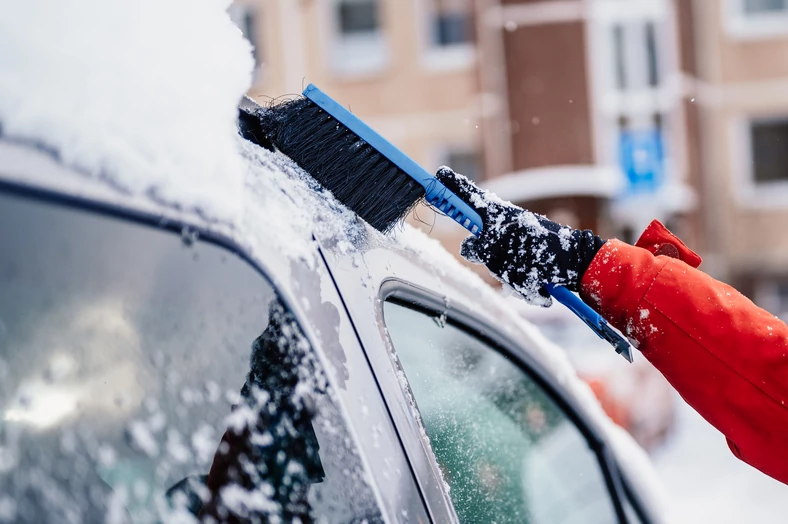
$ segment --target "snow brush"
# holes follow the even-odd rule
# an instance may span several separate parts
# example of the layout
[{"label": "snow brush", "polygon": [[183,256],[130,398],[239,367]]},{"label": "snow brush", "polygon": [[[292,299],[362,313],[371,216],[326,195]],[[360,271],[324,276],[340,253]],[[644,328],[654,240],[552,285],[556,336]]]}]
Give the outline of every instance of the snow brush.
[{"label": "snow brush", "polygon": [[[293,160],[345,205],[376,229],[387,234],[422,199],[478,237],[483,228],[482,220],[476,210],[452,192],[435,177],[311,83],[303,92],[303,98],[292,99],[263,108],[247,97],[241,104],[240,121],[242,135],[269,149],[273,146]],[[629,362],[633,361],[630,345],[611,325],[573,293],[564,287],[548,283],[544,286],[549,294],[572,311],[601,338],[608,341]]]}]

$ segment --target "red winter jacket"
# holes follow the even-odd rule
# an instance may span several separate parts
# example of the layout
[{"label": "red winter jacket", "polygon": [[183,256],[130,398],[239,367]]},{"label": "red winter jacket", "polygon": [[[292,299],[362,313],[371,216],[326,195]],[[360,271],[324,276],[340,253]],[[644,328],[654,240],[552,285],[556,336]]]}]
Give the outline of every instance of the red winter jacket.
[{"label": "red winter jacket", "polygon": [[658,222],[654,220],[634,247],[616,240],[608,240],[596,256],[581,281],[581,296],[615,326],[637,342],[641,353],[660,371],[690,405],[727,437],[730,449],[737,457],[776,479],[788,485],[788,330],[788,326],[771,314],[759,308],[737,291],[696,269],[702,260]]}]

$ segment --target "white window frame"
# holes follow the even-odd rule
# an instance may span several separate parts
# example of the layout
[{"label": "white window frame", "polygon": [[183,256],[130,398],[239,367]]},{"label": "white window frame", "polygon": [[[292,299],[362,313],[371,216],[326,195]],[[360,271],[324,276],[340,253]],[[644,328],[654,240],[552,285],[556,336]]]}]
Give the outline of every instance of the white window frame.
[{"label": "white window frame", "polygon": [[[443,72],[457,70],[466,70],[472,68],[476,62],[476,42],[469,42],[444,46],[438,46],[433,43],[432,12],[432,4],[434,0],[413,0],[413,4],[419,29],[420,51],[420,63],[427,71]],[[470,7],[474,6],[471,0]]]},{"label": "white window frame", "polygon": [[732,176],[734,199],[741,208],[754,210],[763,209],[788,209],[788,179],[784,180],[765,182],[756,182],[754,174],[754,161],[752,147],[752,134],[751,130],[753,122],[773,120],[788,122],[788,108],[785,111],[768,116],[753,114],[740,116],[733,119],[729,130],[730,156],[730,163]]},{"label": "white window frame", "polygon": [[[588,69],[600,73],[591,75],[592,106],[594,115],[594,138],[596,161],[603,165],[618,167],[618,117],[622,115],[628,117],[631,129],[651,129],[653,114],[658,113],[665,117],[665,124],[662,128],[666,178],[684,179],[685,173],[684,155],[680,150],[682,100],[675,86],[678,68],[678,49],[675,33],[675,15],[668,0],[589,0],[589,25],[586,38]],[[625,27],[625,49],[624,60],[630,80],[627,89],[621,91],[616,84],[615,58],[613,54],[613,28],[617,23]],[[647,55],[644,41],[646,22],[653,23],[656,31],[658,84],[652,87],[648,82]],[[675,153],[682,158],[674,158]]]},{"label": "white window frame", "polygon": [[[390,59],[390,54],[383,17],[379,29],[373,32],[349,36],[341,34],[337,11],[337,7],[340,1],[355,1],[353,0],[329,0],[321,3],[326,7],[323,19],[327,21],[329,37],[327,46],[330,70],[333,74],[347,78],[363,78],[379,75],[387,69]],[[379,0],[379,8],[382,12],[386,7],[385,0]]]},{"label": "white window frame", "polygon": [[782,13],[746,14],[744,0],[724,0],[723,10],[723,26],[730,37],[743,40],[754,40],[788,36],[788,8]]}]

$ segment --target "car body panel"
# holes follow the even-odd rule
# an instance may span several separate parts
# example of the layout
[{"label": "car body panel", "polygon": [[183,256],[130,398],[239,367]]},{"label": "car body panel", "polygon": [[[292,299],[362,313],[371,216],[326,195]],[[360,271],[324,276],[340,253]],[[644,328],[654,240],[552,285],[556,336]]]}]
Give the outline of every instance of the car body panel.
[{"label": "car body panel", "polygon": [[427,522],[428,518],[421,497],[387,410],[379,394],[369,366],[332,280],[324,266],[282,256],[275,252],[261,253],[257,256],[251,255],[240,246],[245,243],[238,233],[224,224],[206,221],[192,214],[179,212],[148,202],[141,203],[115,190],[62,166],[44,151],[17,144],[9,144],[0,140],[0,157],[4,160],[13,156],[14,161],[0,165],[0,188],[36,197],[112,215],[178,231],[187,231],[239,254],[270,280],[297,320],[324,365],[334,388],[334,392],[366,466],[366,472],[388,522]]}]

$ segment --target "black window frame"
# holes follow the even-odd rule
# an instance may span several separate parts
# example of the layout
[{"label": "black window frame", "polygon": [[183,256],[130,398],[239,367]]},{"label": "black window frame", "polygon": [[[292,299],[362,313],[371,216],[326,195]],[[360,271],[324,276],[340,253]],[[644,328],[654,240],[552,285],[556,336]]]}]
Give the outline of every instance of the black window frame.
[{"label": "black window frame", "polygon": [[[759,131],[768,131],[768,127],[782,127],[786,137],[784,146],[788,149],[788,114],[776,114],[778,115],[767,117],[756,117],[748,119],[747,128],[748,152],[750,160],[751,180],[756,187],[768,187],[775,184],[783,184],[788,183],[788,162],[786,162],[786,170],[784,175],[776,178],[766,178],[758,176],[759,172],[758,151],[761,147],[756,141],[756,136]],[[769,172],[768,166],[765,166],[765,172]]]},{"label": "black window frame", "polygon": [[429,290],[397,278],[387,278],[380,284],[378,308],[385,325],[384,304],[388,301],[433,317],[441,317],[450,324],[487,345],[509,360],[529,376],[566,415],[587,441],[590,449],[595,454],[607,486],[619,523],[628,523],[623,500],[627,499],[641,523],[648,524],[653,522],[644,504],[620,469],[607,442],[599,435],[582,413],[575,401],[563,393],[560,385],[556,380],[538,360],[522,349],[520,344],[476,315],[469,309]]},{"label": "black window frame", "polygon": [[[332,7],[333,8],[337,26],[337,33],[344,38],[350,37],[351,38],[357,35],[374,34],[382,31],[383,22],[382,18],[383,14],[382,12],[383,4],[378,0],[337,0]],[[369,13],[361,13],[364,15],[371,15],[372,27],[352,27],[345,25],[352,20],[348,18],[351,14],[349,10],[353,8],[353,4],[358,4],[365,8],[371,9]],[[367,6],[362,5],[366,2],[370,4]]]}]

